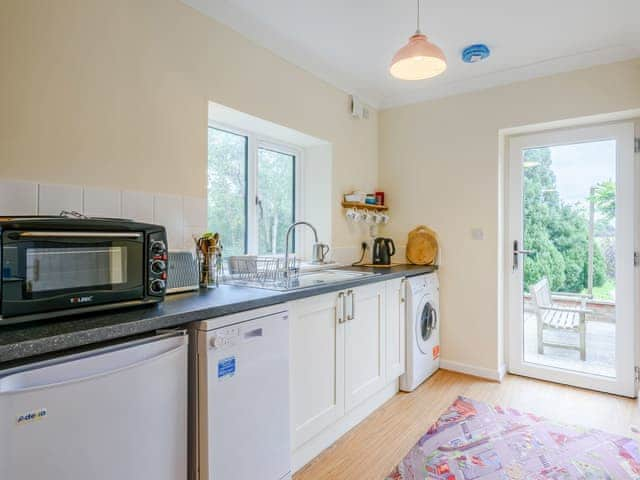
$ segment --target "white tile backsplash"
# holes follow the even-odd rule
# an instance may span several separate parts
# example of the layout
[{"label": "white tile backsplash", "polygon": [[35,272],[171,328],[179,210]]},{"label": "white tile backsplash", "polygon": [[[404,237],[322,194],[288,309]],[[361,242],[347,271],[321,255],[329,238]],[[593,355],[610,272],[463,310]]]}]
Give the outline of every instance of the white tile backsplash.
[{"label": "white tile backsplash", "polygon": [[169,249],[174,250],[179,250],[184,248],[183,229],[184,220],[183,209],[183,197],[176,195],[165,195],[159,194],[154,196],[154,218],[153,222],[165,226],[167,233],[167,240]]},{"label": "white tile backsplash", "polygon": [[183,198],[183,220],[185,226],[197,226],[206,225],[207,222],[206,199],[197,197],[185,196]]},{"label": "white tile backsplash", "polygon": [[199,226],[183,226],[183,249],[186,250],[193,251],[195,248],[194,236],[199,237],[207,231],[207,227],[203,225]]},{"label": "white tile backsplash", "polygon": [[83,190],[81,186],[50,184],[40,184],[38,196],[38,213],[41,215],[59,215],[62,210],[83,213]]},{"label": "white tile backsplash", "polygon": [[83,192],[84,204],[84,215],[92,217],[101,217],[122,218],[122,196],[120,191],[116,190],[91,187],[85,187]]},{"label": "white tile backsplash", "polygon": [[31,182],[0,180],[0,215],[59,215],[62,210],[75,211],[91,217],[103,217],[124,218],[147,223],[154,223],[166,226],[169,248],[173,250],[193,250],[193,235],[200,235],[206,231],[207,219],[206,199],[199,197],[174,195],[112,189],[104,188],[54,184],[40,184]]},{"label": "white tile backsplash", "polygon": [[36,215],[38,212],[38,183],[14,181],[0,181],[0,216],[9,215]]},{"label": "white tile backsplash", "polygon": [[122,214],[123,218],[135,220],[140,222],[153,223],[154,219],[154,195],[146,192],[130,191],[122,191]]}]

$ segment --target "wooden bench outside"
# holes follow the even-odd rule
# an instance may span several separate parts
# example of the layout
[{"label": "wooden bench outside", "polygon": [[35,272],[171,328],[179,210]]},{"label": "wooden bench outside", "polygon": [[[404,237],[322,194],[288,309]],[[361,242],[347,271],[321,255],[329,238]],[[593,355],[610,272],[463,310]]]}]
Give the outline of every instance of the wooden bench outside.
[{"label": "wooden bench outside", "polygon": [[[530,287],[530,291],[533,302],[534,312],[537,318],[537,332],[538,354],[544,354],[544,346],[550,346],[580,351],[580,358],[583,362],[586,358],[586,314],[593,313],[586,306],[586,297],[581,297],[581,306],[578,308],[570,308],[554,305],[552,301],[552,297],[547,278],[545,277],[538,282]],[[577,346],[575,345],[551,342],[544,341],[544,330],[566,330],[575,332],[579,334],[579,341]]]}]

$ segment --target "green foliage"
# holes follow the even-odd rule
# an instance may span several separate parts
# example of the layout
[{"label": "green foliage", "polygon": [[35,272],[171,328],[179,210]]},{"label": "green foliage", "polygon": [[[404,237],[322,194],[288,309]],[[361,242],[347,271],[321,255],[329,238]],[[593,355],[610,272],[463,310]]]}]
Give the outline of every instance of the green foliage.
[{"label": "green foliage", "polygon": [[[247,210],[254,207],[247,205],[247,190],[248,146],[246,137],[214,128],[209,128],[208,141],[208,230],[220,233],[225,255],[240,255],[246,253],[247,217]],[[257,163],[257,202],[258,254],[277,254],[284,253],[284,248],[286,229],[294,220],[294,156],[259,147]]]},{"label": "green foliage", "polygon": [[[556,178],[551,168],[551,156],[548,148],[537,148],[524,151],[524,161],[529,167],[525,168],[524,177],[524,247],[537,253],[525,260],[524,281],[526,289],[546,275],[553,291],[580,292],[587,287],[588,277],[588,247],[589,239],[588,216],[583,207],[567,204],[560,199],[555,187]],[[599,246],[594,244],[594,286],[603,286],[607,279],[605,261]]]},{"label": "green foliage", "polygon": [[616,204],[616,190],[615,183],[610,180],[599,183],[595,186],[593,194],[591,198],[598,209],[609,222],[615,218]]},{"label": "green foliage", "polygon": [[246,198],[246,169],[247,141],[246,137],[209,127],[208,142],[208,229],[215,232],[219,232],[225,255],[240,255],[245,253],[245,242],[246,224],[245,220]]},{"label": "green foliage", "polygon": [[260,148],[258,152],[258,212],[259,254],[280,254],[284,253],[286,229],[294,220],[294,166],[295,156]]}]

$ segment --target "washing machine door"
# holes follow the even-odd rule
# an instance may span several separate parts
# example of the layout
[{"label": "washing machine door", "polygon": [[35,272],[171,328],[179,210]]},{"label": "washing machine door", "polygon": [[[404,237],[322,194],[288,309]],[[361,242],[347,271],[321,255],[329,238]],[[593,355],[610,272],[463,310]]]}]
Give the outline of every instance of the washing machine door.
[{"label": "washing machine door", "polygon": [[421,352],[426,355],[430,355],[432,352],[432,338],[435,334],[435,330],[437,326],[437,312],[433,300],[429,298],[425,298],[421,303],[416,321],[416,338],[418,347]]}]

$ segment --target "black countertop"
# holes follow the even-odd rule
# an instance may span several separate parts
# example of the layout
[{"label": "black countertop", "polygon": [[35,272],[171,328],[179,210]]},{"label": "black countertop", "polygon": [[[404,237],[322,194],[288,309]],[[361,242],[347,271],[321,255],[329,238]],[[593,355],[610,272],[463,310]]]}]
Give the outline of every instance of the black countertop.
[{"label": "black countertop", "polygon": [[28,358],[147,333],[160,329],[178,327],[194,321],[198,321],[317,295],[405,276],[413,276],[432,272],[437,268],[432,266],[399,265],[389,268],[347,267],[348,270],[371,272],[378,274],[343,282],[284,292],[227,285],[215,289],[171,295],[167,297],[163,303],[95,314],[69,316],[61,320],[27,323],[0,327],[0,370]]}]

